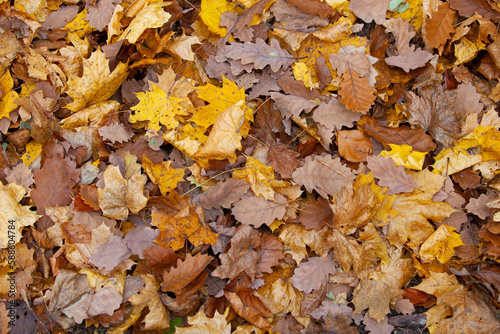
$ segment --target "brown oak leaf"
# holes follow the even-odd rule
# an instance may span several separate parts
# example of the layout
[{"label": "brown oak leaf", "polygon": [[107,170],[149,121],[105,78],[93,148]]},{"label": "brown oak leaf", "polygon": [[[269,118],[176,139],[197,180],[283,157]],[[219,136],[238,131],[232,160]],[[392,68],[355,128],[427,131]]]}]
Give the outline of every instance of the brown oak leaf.
[{"label": "brown oak leaf", "polygon": [[216,186],[209,189],[204,193],[200,197],[200,205],[204,208],[208,209],[215,208],[230,208],[232,204],[239,200],[246,192],[251,186],[245,181],[240,179],[231,179],[224,182],[219,182]]},{"label": "brown oak leaf", "polygon": [[366,114],[374,103],[376,97],[375,94],[375,89],[369,85],[369,79],[360,77],[360,76],[355,69],[349,69],[342,76],[342,80],[339,86],[339,94],[341,97],[340,101],[350,110]]},{"label": "brown oak leaf", "polygon": [[379,179],[378,185],[389,187],[388,195],[411,192],[418,188],[418,187],[413,178],[405,173],[405,168],[402,166],[396,166],[393,159],[380,156],[372,156],[367,158],[368,163],[368,167],[372,172],[375,178]]},{"label": "brown oak leaf", "polygon": [[389,7],[390,0],[350,0],[349,7],[354,13],[358,17],[367,23],[370,23],[373,19],[378,24],[382,24],[386,19],[386,13]]},{"label": "brown oak leaf", "polygon": [[212,257],[204,254],[199,253],[194,256],[187,254],[185,261],[178,260],[175,268],[171,268],[170,271],[164,271],[161,286],[162,291],[171,291],[178,294],[200,274],[212,260]]},{"label": "brown oak leaf", "polygon": [[351,185],[355,176],[349,168],[341,164],[340,158],[332,158],[331,156],[319,157],[314,157],[308,156],[305,160],[304,166],[295,170],[292,176],[295,182],[304,186],[310,193],[314,190],[323,197],[327,199],[329,194],[331,195],[340,191],[344,185]]},{"label": "brown oak leaf", "polygon": [[284,246],[275,235],[271,234],[263,234],[261,238],[261,245],[257,248],[257,252],[260,257],[260,259],[257,264],[257,276],[262,276],[262,273],[272,273],[273,271],[272,267],[278,265],[280,260],[284,257],[283,250],[284,252]]},{"label": "brown oak leaf", "polygon": [[281,143],[272,141],[269,147],[268,155],[268,159],[271,163],[271,166],[278,172],[279,172],[282,178],[291,178],[293,173],[298,167],[302,166],[302,162],[297,158],[301,155],[299,153],[290,149],[285,145]]},{"label": "brown oak leaf", "polygon": [[232,210],[233,214],[237,220],[244,224],[252,225],[256,228],[260,227],[262,224],[271,225],[275,219],[282,219],[286,212],[286,198],[276,192],[274,200],[266,200],[263,196],[255,197],[243,197],[240,201],[236,202]]},{"label": "brown oak leaf", "polygon": [[263,69],[268,64],[273,72],[277,72],[282,67],[285,69],[291,65],[294,61],[293,57],[285,50],[280,47],[278,40],[274,39],[274,38],[270,40],[270,45],[260,38],[257,38],[255,43],[250,42],[244,43],[231,43],[230,46],[226,46],[224,54],[225,57],[233,59],[241,60],[242,64],[253,64],[254,69]]},{"label": "brown oak leaf", "polygon": [[301,223],[308,229],[315,229],[317,232],[326,226],[333,226],[333,212],[328,201],[321,196],[318,200],[310,203],[301,211],[299,218]]}]

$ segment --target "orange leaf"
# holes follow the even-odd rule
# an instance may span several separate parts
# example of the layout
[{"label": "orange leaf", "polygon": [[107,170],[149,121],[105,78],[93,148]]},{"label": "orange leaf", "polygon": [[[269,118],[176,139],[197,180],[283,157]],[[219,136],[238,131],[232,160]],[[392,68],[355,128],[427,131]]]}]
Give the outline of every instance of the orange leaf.
[{"label": "orange leaf", "polygon": [[361,78],[355,70],[351,69],[345,72],[342,76],[342,80],[340,84],[339,93],[343,97],[339,100],[350,110],[365,113],[367,112],[373,104],[376,98],[374,94],[375,88],[368,86],[369,78]]},{"label": "orange leaf", "polygon": [[434,48],[439,48],[447,42],[447,41],[455,31],[453,24],[455,11],[451,9],[449,3],[442,3],[439,7],[437,12],[432,13],[432,17],[425,20],[423,30],[423,34],[424,40],[429,47]]},{"label": "orange leaf", "polygon": [[211,261],[213,257],[199,253],[192,257],[189,253],[184,261],[177,261],[177,267],[163,273],[163,281],[161,284],[162,291],[171,291],[177,294],[181,293],[181,290],[194,280],[205,268]]}]

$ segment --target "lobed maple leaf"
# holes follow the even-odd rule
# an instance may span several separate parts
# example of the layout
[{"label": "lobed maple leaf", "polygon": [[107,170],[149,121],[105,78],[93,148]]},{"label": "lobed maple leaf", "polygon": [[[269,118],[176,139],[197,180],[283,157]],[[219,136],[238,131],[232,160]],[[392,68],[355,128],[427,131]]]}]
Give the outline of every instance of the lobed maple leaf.
[{"label": "lobed maple leaf", "polygon": [[177,97],[169,95],[157,86],[152,83],[152,90],[145,93],[141,92],[136,94],[140,102],[131,109],[137,112],[129,117],[129,121],[132,123],[143,121],[148,121],[147,128],[156,134],[163,124],[169,130],[174,129],[180,124],[176,117],[177,116],[187,115],[186,111],[179,105],[181,99]]},{"label": "lobed maple leaf", "polygon": [[214,244],[217,239],[217,235],[212,232],[200,219],[194,208],[190,206],[186,206],[174,214],[174,215],[163,212],[165,211],[154,210],[152,213],[152,224],[156,226],[160,229],[160,233],[157,238],[156,242],[167,247],[170,247],[174,250],[179,250],[184,246],[186,239],[196,246],[199,246],[203,244]]},{"label": "lobed maple leaf", "polygon": [[221,265],[216,268],[212,273],[212,276],[223,278],[228,278],[233,279],[242,272],[247,273],[252,279],[257,272],[257,262],[259,261],[260,257],[254,249],[255,249],[261,245],[260,235],[258,231],[247,225],[241,225],[236,231],[231,240],[231,247],[228,252],[221,255]]},{"label": "lobed maple leaf", "polygon": [[66,108],[72,111],[79,111],[88,105],[104,101],[111,97],[125,80],[128,74],[127,68],[127,64],[123,63],[119,63],[117,67],[111,73],[109,69],[109,62],[102,51],[98,49],[91,55],[89,59],[83,59],[83,73],[82,77],[73,76],[68,81],[67,94],[72,97],[74,101],[66,105]]}]

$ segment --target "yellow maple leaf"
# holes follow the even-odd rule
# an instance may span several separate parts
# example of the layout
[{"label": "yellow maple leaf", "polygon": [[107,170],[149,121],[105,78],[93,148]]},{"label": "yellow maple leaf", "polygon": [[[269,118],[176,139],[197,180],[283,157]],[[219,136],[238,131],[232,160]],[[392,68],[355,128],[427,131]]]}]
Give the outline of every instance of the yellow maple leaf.
[{"label": "yellow maple leaf", "polygon": [[233,178],[243,179],[247,181],[250,185],[252,190],[256,196],[263,196],[269,200],[274,200],[274,196],[275,192],[272,186],[272,182],[274,181],[274,171],[272,167],[268,167],[258,160],[252,157],[248,156],[246,164],[244,169],[238,170],[233,171]]},{"label": "yellow maple leaf", "polygon": [[231,163],[235,163],[236,159],[236,150],[241,150],[241,140],[240,129],[244,119],[244,101],[241,100],[229,107],[219,115],[214,125],[204,146],[197,154],[198,157],[221,160],[228,159]]},{"label": "yellow maple leaf", "polygon": [[32,226],[37,221],[39,216],[27,206],[20,205],[19,202],[24,196],[26,192],[24,187],[15,183],[11,183],[5,186],[0,181],[0,249],[8,247],[11,239],[14,243],[18,243],[22,236],[22,230],[24,226]]},{"label": "yellow maple leaf", "polygon": [[167,129],[172,130],[176,128],[179,124],[179,122],[176,118],[177,115],[188,115],[179,104],[183,100],[174,96],[170,96],[157,86],[153,84],[152,85],[153,90],[148,92],[141,92],[136,94],[140,102],[131,109],[137,112],[135,114],[130,116],[129,121],[133,123],[141,121],[147,121],[147,129],[155,133],[156,133],[161,129],[161,125],[164,125]]},{"label": "yellow maple leaf", "polygon": [[221,36],[225,36],[227,32],[226,28],[220,26],[221,16],[223,13],[230,12],[237,12],[237,4],[224,0],[201,0],[201,11],[199,15],[202,21],[203,21],[210,31]]},{"label": "yellow maple leaf", "polygon": [[82,77],[71,77],[68,81],[68,87],[66,93],[75,100],[65,107],[72,111],[78,111],[88,105],[104,101],[111,97],[125,80],[128,74],[127,69],[127,64],[123,63],[119,63],[111,73],[109,67],[109,62],[102,51],[99,49],[91,54],[90,59],[83,59],[83,73]]},{"label": "yellow maple leaf", "polygon": [[190,206],[187,206],[174,215],[170,215],[162,211],[152,211],[152,225],[158,226],[160,233],[155,242],[166,247],[170,247],[175,251],[184,247],[185,241],[188,240],[197,247],[203,244],[209,244],[213,245],[218,239],[217,234],[214,234],[200,219],[194,208]]},{"label": "yellow maple leaf", "polygon": [[422,170],[426,154],[426,152],[422,152],[414,151],[412,147],[408,145],[403,145],[389,144],[391,148],[391,151],[387,151],[385,150],[380,153],[380,155],[385,157],[389,157],[393,159],[397,166],[403,166],[410,169],[417,170]]},{"label": "yellow maple leaf", "polygon": [[428,218],[439,222],[456,211],[447,203],[433,201],[434,194],[441,190],[444,181],[443,177],[428,170],[424,170],[410,174],[416,183],[418,188],[411,192],[397,195],[389,210],[384,206],[377,212],[376,217],[378,227],[388,222],[389,228],[387,234],[387,240],[398,248],[402,247],[406,243],[415,250],[434,233],[434,228],[428,221]]},{"label": "yellow maple leaf", "polygon": [[178,182],[182,180],[184,176],[184,168],[171,168],[172,161],[165,161],[158,164],[155,164],[146,157],[144,157],[142,161],[142,165],[146,173],[149,177],[153,183],[158,185],[162,194],[164,195],[177,187]]},{"label": "yellow maple leaf", "polygon": [[125,30],[120,37],[120,40],[126,39],[130,44],[136,43],[139,38],[146,29],[151,28],[159,28],[163,26],[169,20],[172,15],[163,10],[165,4],[161,3],[156,3],[154,4],[149,4],[142,8],[133,19],[129,25]]},{"label": "yellow maple leaf", "polygon": [[[214,124],[220,114],[229,107],[240,101],[245,101],[245,96],[244,89],[238,89],[237,84],[223,77],[223,87],[217,87],[211,84],[196,88],[198,95],[198,97],[208,102],[208,105],[198,108],[196,112],[190,120],[198,126],[200,126],[206,129],[210,126]],[[245,116],[249,121],[253,121],[253,118],[251,110],[245,106]]]},{"label": "yellow maple leaf", "polygon": [[464,244],[461,239],[460,234],[454,232],[454,228],[443,224],[421,245],[419,254],[422,261],[429,262],[435,259],[444,264],[453,256],[455,248]]},{"label": "yellow maple leaf", "polygon": [[83,38],[88,34],[94,30],[94,28],[90,26],[88,21],[86,20],[87,10],[88,9],[85,9],[77,15],[73,20],[65,25],[64,29],[71,33],[76,33],[79,38]]},{"label": "yellow maple leaf", "polygon": [[441,151],[435,158],[435,162],[432,167],[437,171],[443,174],[451,175],[476,164],[482,161],[500,160],[500,133],[496,128],[488,127],[478,126],[474,131],[455,142],[453,147]]},{"label": "yellow maple leaf", "polygon": [[9,117],[10,112],[14,111],[18,106],[14,101],[19,97],[18,93],[12,90],[14,86],[13,80],[9,70],[5,69],[6,70],[2,70],[3,75],[0,78],[0,89],[1,93],[0,100],[0,119],[5,117]]}]

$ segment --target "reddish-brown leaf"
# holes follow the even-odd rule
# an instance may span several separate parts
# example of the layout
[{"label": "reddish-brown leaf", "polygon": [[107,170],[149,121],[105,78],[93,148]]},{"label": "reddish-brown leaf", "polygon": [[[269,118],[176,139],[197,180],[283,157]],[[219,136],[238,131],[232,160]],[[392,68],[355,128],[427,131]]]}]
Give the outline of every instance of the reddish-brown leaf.
[{"label": "reddish-brown leaf", "polygon": [[273,315],[272,314],[265,305],[257,296],[253,295],[251,289],[242,289],[235,293],[233,292],[225,292],[225,296],[228,300],[233,308],[240,316],[254,325],[260,328],[265,329],[269,329],[269,323],[264,319]]},{"label": "reddish-brown leaf", "polygon": [[366,161],[367,156],[373,152],[372,144],[368,136],[366,136],[364,132],[357,130],[345,130],[337,132],[337,143],[339,150],[339,154],[344,158],[349,161],[354,162],[362,162]]},{"label": "reddish-brown leaf", "polygon": [[301,212],[299,218],[301,223],[308,229],[315,229],[317,232],[326,226],[333,226],[333,212],[327,200],[322,197],[317,199],[319,200],[309,203]]},{"label": "reddish-brown leaf", "polygon": [[412,129],[411,127],[403,125],[396,128],[378,125],[378,121],[368,116],[364,116],[358,123],[366,132],[380,142],[384,146],[386,150],[391,150],[389,144],[406,145],[412,146],[415,151],[428,152],[434,150],[437,146],[433,141],[431,136],[427,135],[425,130],[420,128],[416,129]]},{"label": "reddish-brown leaf", "polygon": [[282,178],[291,178],[293,173],[298,167],[302,166],[302,161],[298,160],[300,154],[290,149],[285,145],[281,143],[273,141],[269,147],[268,155],[268,159],[271,163],[271,166],[278,172],[279,172]]}]

